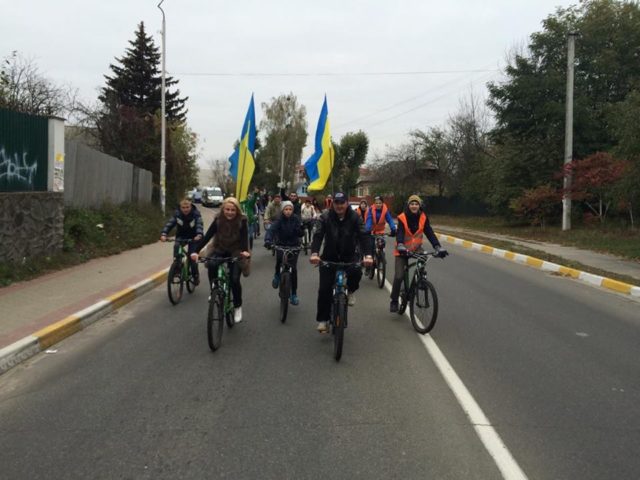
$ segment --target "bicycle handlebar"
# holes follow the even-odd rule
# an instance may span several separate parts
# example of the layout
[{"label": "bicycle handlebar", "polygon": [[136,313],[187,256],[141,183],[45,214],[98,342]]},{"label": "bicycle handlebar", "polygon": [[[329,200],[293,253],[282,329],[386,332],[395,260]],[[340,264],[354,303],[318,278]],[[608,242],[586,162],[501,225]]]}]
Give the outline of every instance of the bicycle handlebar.
[{"label": "bicycle handlebar", "polygon": [[270,247],[272,248],[272,249],[284,252],[299,252],[302,248],[299,246],[288,246],[278,245],[274,245]]},{"label": "bicycle handlebar", "polygon": [[198,260],[199,263],[205,263],[209,261],[211,261],[217,263],[234,263],[242,259],[244,257],[199,257]]},{"label": "bicycle handlebar", "polygon": [[174,237],[166,237],[166,241],[169,242],[169,241],[173,241],[181,243],[186,243],[184,244],[192,243],[196,240],[192,239],[190,239]]},{"label": "bicycle handlebar", "polygon": [[337,262],[322,260],[321,259],[319,265],[324,267],[328,267],[333,266],[339,268],[344,269],[352,267],[358,267],[362,266],[362,262]]}]

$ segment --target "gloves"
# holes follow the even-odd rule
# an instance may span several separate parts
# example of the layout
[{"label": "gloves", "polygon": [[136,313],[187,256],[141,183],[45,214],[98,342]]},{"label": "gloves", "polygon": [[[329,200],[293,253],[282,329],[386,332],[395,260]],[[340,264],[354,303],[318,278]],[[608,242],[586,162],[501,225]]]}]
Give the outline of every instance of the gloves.
[{"label": "gloves", "polygon": [[447,256],[449,255],[446,249],[444,249],[440,246],[436,246],[435,249],[435,253],[437,257],[443,259]]},{"label": "gloves", "polygon": [[396,230],[394,230],[390,232],[389,236],[391,237],[395,237],[396,235]]},{"label": "gloves", "polygon": [[398,244],[396,248],[397,248],[398,252],[402,253],[400,254],[405,254],[407,251],[406,246],[404,244],[400,243],[401,244]]}]

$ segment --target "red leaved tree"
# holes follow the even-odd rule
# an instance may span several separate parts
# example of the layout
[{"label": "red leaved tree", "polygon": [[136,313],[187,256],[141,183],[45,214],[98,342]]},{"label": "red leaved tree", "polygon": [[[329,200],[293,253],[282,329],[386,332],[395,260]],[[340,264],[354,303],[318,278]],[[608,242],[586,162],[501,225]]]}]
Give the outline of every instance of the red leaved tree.
[{"label": "red leaved tree", "polygon": [[557,213],[559,209],[561,194],[557,189],[550,185],[544,185],[531,189],[524,190],[521,196],[510,201],[510,207],[515,214],[528,219],[532,225],[539,225],[544,229],[547,219]]},{"label": "red leaved tree", "polygon": [[610,154],[603,152],[597,152],[583,159],[575,160],[565,166],[565,172],[572,173],[572,187],[564,192],[570,194],[573,200],[582,201],[599,219],[603,224],[611,204],[615,198],[616,185],[625,175],[629,169],[630,165],[627,161],[616,159]]}]

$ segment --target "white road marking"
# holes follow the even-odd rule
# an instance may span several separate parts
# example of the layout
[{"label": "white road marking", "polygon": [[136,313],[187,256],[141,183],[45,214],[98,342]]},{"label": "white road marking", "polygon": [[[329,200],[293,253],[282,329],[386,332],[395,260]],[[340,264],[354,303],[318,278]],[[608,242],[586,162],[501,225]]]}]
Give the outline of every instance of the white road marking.
[{"label": "white road marking", "polygon": [[[481,441],[503,476],[507,480],[527,480],[527,477],[518,464],[487,417],[430,335],[421,335],[416,332],[443,377],[469,419]],[[388,291],[391,292],[391,283],[385,279],[385,285]],[[410,315],[408,307],[404,314],[410,321]]]}]

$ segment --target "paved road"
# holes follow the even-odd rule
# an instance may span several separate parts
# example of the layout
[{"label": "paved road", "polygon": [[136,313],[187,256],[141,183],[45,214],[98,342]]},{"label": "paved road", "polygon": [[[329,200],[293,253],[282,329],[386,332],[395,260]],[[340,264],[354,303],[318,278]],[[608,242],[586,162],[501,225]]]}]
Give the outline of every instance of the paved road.
[{"label": "paved road", "polygon": [[[55,347],[57,353],[43,354],[0,377],[0,478],[346,478],[503,478],[496,465],[420,340],[405,318],[388,314],[388,292],[364,280],[347,334],[344,357],[338,365],[333,361],[331,340],[314,332],[316,272],[301,260],[301,306],[291,308],[288,324],[279,324],[276,292],[269,287],[273,258],[264,251],[257,251],[252,276],[244,280],[246,322],[225,333],[222,350],[211,354],[205,340],[206,291],[202,288],[177,307],[170,307],[163,287]],[[640,471],[640,396],[639,385],[640,305],[622,297],[462,249],[452,249],[452,257],[429,265],[441,299],[441,316],[432,336],[529,478],[637,478]]]}]

